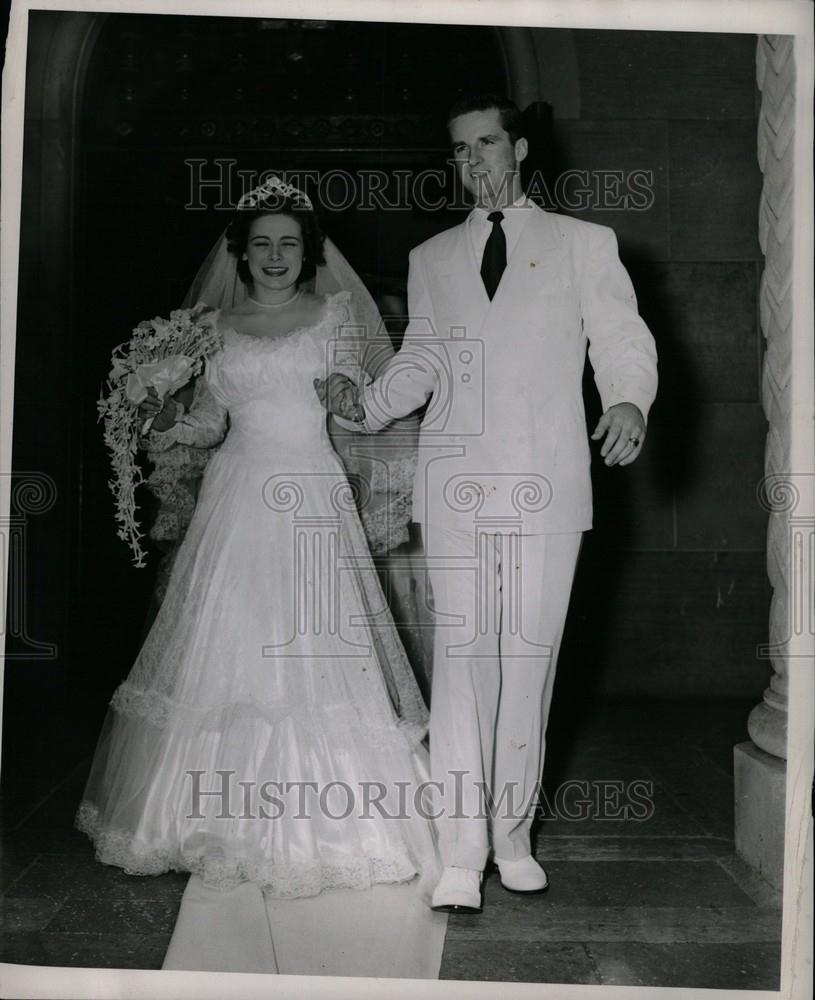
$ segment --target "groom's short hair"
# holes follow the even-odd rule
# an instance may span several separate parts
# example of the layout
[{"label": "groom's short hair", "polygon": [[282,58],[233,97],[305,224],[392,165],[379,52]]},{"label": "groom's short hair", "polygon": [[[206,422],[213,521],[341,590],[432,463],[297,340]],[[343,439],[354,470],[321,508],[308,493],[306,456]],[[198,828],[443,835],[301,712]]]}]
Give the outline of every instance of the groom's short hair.
[{"label": "groom's short hair", "polygon": [[477,111],[486,111],[494,108],[499,112],[502,128],[508,133],[510,140],[513,144],[520,138],[525,136],[525,130],[522,113],[516,104],[504,96],[494,93],[481,93],[460,96],[451,107],[447,116],[448,129],[454,119],[466,114]]}]

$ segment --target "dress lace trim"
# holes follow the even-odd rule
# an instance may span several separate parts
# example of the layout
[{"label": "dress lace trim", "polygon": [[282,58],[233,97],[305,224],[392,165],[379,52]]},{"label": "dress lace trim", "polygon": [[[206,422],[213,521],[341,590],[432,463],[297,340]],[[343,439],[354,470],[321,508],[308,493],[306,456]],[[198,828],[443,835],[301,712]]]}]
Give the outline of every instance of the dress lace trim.
[{"label": "dress lace trim", "polygon": [[178,725],[215,732],[222,732],[249,719],[262,718],[271,725],[277,725],[286,720],[291,720],[312,737],[323,737],[329,734],[334,749],[348,748],[362,744],[378,749],[391,747],[411,750],[423,740],[428,729],[426,714],[411,704],[411,712],[401,719],[395,719],[391,725],[372,725],[373,709],[370,713],[362,706],[339,705],[310,708],[282,701],[268,704],[238,702],[206,708],[200,708],[185,704],[155,689],[140,689],[125,680],[114,693],[109,706],[124,716],[143,719],[160,729]]},{"label": "dress lace trim", "polygon": [[412,495],[417,459],[416,453],[386,462],[371,462],[370,480],[370,493],[367,504],[362,505],[359,513],[371,552],[377,554],[385,553],[398,547],[409,539],[408,525],[412,516]]},{"label": "dress lace trim", "polygon": [[161,875],[173,870],[198,875],[207,886],[224,891],[247,881],[259,884],[262,889],[277,898],[297,898],[317,895],[326,889],[347,888],[365,890],[377,883],[397,883],[410,881],[420,872],[405,850],[395,850],[384,856],[353,856],[318,859],[295,863],[281,863],[226,854],[222,846],[210,843],[200,847],[174,850],[164,845],[147,843],[124,831],[104,828],[99,811],[91,802],[83,801],[75,818],[75,826],[94,842],[97,859],[103,863],[114,865],[133,875]]},{"label": "dress lace trim", "polygon": [[316,333],[329,324],[336,325],[339,321],[338,316],[344,313],[347,319],[350,315],[348,307],[351,297],[351,293],[343,290],[327,297],[325,314],[317,323],[309,325],[305,324],[295,328],[282,335],[274,337],[260,337],[240,332],[233,327],[225,327],[223,332],[226,341],[231,337],[239,339],[254,353],[268,353],[278,349],[299,335],[305,333]]}]

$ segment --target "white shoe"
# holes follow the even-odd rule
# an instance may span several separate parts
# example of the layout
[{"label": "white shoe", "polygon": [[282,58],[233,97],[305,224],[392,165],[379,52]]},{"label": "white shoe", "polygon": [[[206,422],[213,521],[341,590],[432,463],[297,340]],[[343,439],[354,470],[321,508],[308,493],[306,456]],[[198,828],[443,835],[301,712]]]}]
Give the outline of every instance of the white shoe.
[{"label": "white shoe", "polygon": [[494,858],[494,862],[499,871],[502,885],[507,890],[518,893],[530,894],[541,893],[548,888],[548,878],[546,872],[535,860],[532,855],[516,860],[505,860]]},{"label": "white shoe", "polygon": [[459,913],[481,913],[481,883],[482,873],[477,870],[459,867],[444,867],[440,880],[433,894],[431,908],[436,911]]}]

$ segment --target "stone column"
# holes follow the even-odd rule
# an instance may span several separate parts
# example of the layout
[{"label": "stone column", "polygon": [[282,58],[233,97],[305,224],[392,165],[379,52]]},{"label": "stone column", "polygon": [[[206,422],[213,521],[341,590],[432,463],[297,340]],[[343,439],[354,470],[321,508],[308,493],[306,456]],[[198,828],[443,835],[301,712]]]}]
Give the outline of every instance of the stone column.
[{"label": "stone column", "polygon": [[789,641],[795,630],[809,627],[805,579],[812,536],[810,519],[796,514],[799,492],[791,475],[792,331],[792,261],[795,68],[792,36],[760,36],[757,45],[757,80],[761,95],[758,135],[758,160],[764,175],[759,211],[759,240],[765,259],[760,291],[760,323],[767,342],[762,374],[762,402],[769,425],[765,453],[765,476],[758,498],[769,512],[767,540],[767,567],[773,590],[769,626],[769,644],[758,653],[769,659],[773,672],[761,702],[749,713],[748,732],[751,740],[734,747],[736,809],[735,836],[737,851],[772,884],[780,889],[783,876]]}]

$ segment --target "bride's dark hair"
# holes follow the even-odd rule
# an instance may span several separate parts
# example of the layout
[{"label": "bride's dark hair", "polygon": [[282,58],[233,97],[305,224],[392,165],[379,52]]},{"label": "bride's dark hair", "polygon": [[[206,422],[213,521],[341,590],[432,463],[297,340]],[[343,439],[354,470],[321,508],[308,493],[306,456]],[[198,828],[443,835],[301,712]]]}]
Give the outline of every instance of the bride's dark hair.
[{"label": "bride's dark hair", "polygon": [[298,287],[315,277],[317,267],[325,263],[323,248],[325,237],[321,229],[315,212],[304,205],[300,200],[290,197],[278,196],[257,205],[238,209],[227,230],[228,251],[237,258],[237,274],[245,285],[251,285],[251,277],[247,263],[242,257],[247,248],[250,228],[254,220],[265,215],[275,214],[286,215],[296,220],[300,226],[303,240],[303,259],[302,268],[296,283]]}]

